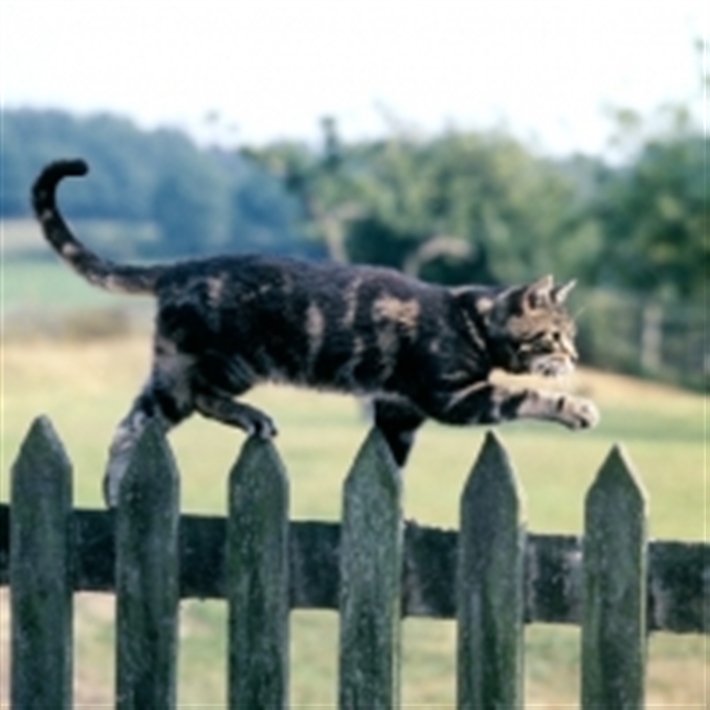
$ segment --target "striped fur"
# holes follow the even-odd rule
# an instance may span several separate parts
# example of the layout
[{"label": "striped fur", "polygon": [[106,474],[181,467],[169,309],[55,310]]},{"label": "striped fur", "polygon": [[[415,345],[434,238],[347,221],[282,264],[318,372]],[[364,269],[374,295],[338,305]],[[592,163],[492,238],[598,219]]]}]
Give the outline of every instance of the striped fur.
[{"label": "striped fur", "polygon": [[92,253],[73,235],[56,207],[55,192],[62,177],[86,175],[88,167],[80,160],[54,162],[43,170],[32,189],[33,206],[46,238],[62,259],[90,283],[112,291],[152,295],[158,300],[152,366],[148,381],[119,427],[112,442],[105,482],[106,501],[112,506],[134,442],[149,420],[157,419],[166,431],[195,412],[261,437],[275,436],[276,428],[270,416],[236,398],[260,382],[275,381],[344,392],[373,399],[375,422],[382,430],[399,465],[405,464],[417,428],[429,417],[447,424],[491,424],[523,417],[556,421],[573,429],[593,426],[599,418],[593,403],[570,396],[530,390],[511,391],[488,381],[493,369],[554,376],[570,372],[575,365],[574,326],[562,304],[573,283],[555,286],[550,276],[528,285],[507,288],[472,286],[451,289],[413,279],[388,269],[261,256],[224,256],[143,267],[115,264]]}]

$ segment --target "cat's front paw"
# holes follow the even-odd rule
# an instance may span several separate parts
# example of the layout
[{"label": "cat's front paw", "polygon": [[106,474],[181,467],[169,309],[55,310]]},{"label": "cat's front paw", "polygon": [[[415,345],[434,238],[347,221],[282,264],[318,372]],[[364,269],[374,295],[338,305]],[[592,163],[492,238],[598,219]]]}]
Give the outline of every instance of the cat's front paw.
[{"label": "cat's front paw", "polygon": [[591,428],[597,425],[600,419],[600,415],[596,406],[592,401],[582,398],[569,396],[565,396],[561,399],[560,406],[560,418],[563,424],[574,430],[581,429]]}]

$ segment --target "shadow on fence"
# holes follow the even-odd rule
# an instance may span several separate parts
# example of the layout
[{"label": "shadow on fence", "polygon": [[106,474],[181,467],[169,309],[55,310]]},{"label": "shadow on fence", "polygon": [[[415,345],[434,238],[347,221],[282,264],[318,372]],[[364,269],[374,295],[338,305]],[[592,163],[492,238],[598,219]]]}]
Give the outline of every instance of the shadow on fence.
[{"label": "shadow on fence", "polygon": [[11,585],[12,707],[22,708],[72,707],[72,594],[78,590],[113,592],[117,598],[116,705],[121,708],[175,708],[178,607],[181,597],[225,598],[228,605],[228,700],[231,708],[272,708],[288,706],[288,622],[291,608],[326,608],[340,611],[339,704],[342,708],[398,707],[401,616],[458,618],[457,697],[461,708],[523,707],[523,625],[532,621],[582,625],[582,707],[618,708],[643,706],[646,637],[649,632],[710,633],[710,545],[646,540],[646,495],[619,448],[610,452],[587,495],[583,537],[526,533],[523,496],[506,452],[493,433],[488,435],[461,496],[459,533],[402,521],[402,481],[382,436],[374,429],[365,441],[344,484],[342,523],[288,521],[288,476],[271,441],[247,440],[228,480],[228,518],[180,515],[178,473],[164,438],[149,428],[137,448],[115,512],[72,509],[72,467],[48,420],[40,417],[33,425],[14,464],[10,506],[0,505],[0,584]]}]

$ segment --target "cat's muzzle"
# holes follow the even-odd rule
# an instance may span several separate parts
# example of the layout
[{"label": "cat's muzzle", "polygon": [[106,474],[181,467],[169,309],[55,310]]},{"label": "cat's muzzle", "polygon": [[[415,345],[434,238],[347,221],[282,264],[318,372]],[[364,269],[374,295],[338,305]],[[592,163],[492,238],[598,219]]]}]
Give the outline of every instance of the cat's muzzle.
[{"label": "cat's muzzle", "polygon": [[569,358],[556,356],[558,357],[543,357],[535,358],[531,363],[530,372],[536,375],[540,375],[544,377],[562,377],[570,374],[575,370],[574,362]]}]

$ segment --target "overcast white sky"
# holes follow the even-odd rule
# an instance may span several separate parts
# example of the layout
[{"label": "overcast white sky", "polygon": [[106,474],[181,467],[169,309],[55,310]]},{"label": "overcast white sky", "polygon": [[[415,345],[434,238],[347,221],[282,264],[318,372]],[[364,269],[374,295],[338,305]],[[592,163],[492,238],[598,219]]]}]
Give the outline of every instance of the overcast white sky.
[{"label": "overcast white sky", "polygon": [[[133,117],[142,126],[169,125],[234,143],[264,142],[279,137],[313,137],[321,115],[335,115],[348,137],[380,133],[385,125],[379,106],[429,132],[451,124],[464,128],[486,128],[503,118],[516,133],[554,152],[601,150],[610,131],[602,109],[612,104],[648,111],[664,101],[695,96],[698,113],[702,113],[693,37],[707,34],[710,3],[691,0],[0,0],[0,97],[3,107],[58,107],[83,113],[106,109]],[[217,111],[222,123],[207,127],[205,115]]]}]

